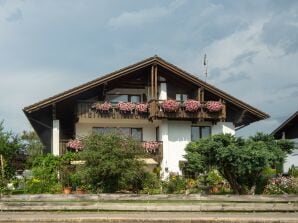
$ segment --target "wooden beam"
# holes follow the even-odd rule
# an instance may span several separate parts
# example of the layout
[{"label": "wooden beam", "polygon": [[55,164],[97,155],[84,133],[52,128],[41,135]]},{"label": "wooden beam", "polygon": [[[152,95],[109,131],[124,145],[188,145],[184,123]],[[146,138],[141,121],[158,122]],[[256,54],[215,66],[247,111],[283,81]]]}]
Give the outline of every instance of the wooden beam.
[{"label": "wooden beam", "polygon": [[55,120],[57,119],[56,114],[56,103],[55,103],[53,104],[52,105],[52,119]]},{"label": "wooden beam", "polygon": [[204,89],[202,87],[201,92],[201,101],[205,101],[204,94],[205,96],[204,92]]},{"label": "wooden beam", "polygon": [[238,124],[242,123],[245,116],[248,111],[246,110],[242,110],[241,114],[240,115],[236,120],[235,123]]},{"label": "wooden beam", "polygon": [[201,101],[201,87],[198,87],[197,96],[197,100],[200,101]]},{"label": "wooden beam", "polygon": [[154,65],[152,65],[151,70],[151,99],[153,99],[154,85]]},{"label": "wooden beam", "polygon": [[154,87],[155,91],[154,98],[157,99],[158,88],[157,84],[158,86],[157,78],[158,80],[157,75],[157,66],[155,66],[154,79],[155,82],[154,83],[155,86]]}]

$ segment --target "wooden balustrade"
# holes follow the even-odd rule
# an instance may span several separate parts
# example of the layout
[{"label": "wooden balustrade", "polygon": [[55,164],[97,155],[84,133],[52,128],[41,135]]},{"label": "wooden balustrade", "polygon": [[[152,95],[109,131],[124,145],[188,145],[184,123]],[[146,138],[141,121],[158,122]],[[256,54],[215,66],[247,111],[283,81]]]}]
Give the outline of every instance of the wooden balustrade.
[{"label": "wooden balustrade", "polygon": [[204,120],[220,121],[224,121],[226,118],[226,106],[224,103],[222,110],[217,112],[211,112],[206,109],[205,106],[207,102],[201,102],[201,108],[196,112],[186,112],[182,102],[180,102],[179,109],[175,112],[167,112],[163,110],[161,104],[162,104],[164,100],[151,100],[149,103],[149,108],[150,118],[155,119],[169,118],[170,119],[195,119],[203,121]]},{"label": "wooden balustrade", "polygon": [[128,112],[124,113],[118,109],[117,105],[113,105],[109,112],[102,112],[98,111],[91,106],[95,103],[93,102],[79,102],[77,105],[77,118],[92,118],[107,119],[105,118],[114,119],[151,119],[149,120],[158,119],[168,118],[170,119],[193,120],[193,119],[201,121],[225,121],[226,117],[226,106],[223,102],[223,109],[218,112],[212,112],[208,111],[205,107],[206,102],[201,102],[202,105],[198,112],[186,112],[182,102],[180,102],[179,109],[175,112],[166,112],[160,107],[164,100],[151,100],[148,102],[149,106],[148,113],[140,113],[136,111]]}]

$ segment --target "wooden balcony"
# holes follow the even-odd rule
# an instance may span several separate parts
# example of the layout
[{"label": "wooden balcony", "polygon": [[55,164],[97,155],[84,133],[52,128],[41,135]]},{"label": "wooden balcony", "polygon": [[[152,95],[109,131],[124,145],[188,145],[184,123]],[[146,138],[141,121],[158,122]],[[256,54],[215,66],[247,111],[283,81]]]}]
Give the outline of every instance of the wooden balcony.
[{"label": "wooden balcony", "polygon": [[[160,163],[162,161],[163,155],[163,143],[162,141],[158,141],[159,144],[159,148],[154,152],[148,152],[143,148],[145,152],[145,157],[143,158],[151,158],[155,160],[156,162]],[[67,147],[66,145],[69,140],[70,139],[60,139],[59,148],[59,154],[62,155],[66,153],[67,151]],[[140,142],[143,143],[145,142]]]},{"label": "wooden balcony", "polygon": [[163,100],[151,100],[149,103],[149,111],[150,117],[148,118],[155,119],[161,119],[165,118],[170,119],[175,119],[190,120],[194,119],[202,121],[224,121],[226,118],[226,106],[227,105],[223,104],[223,108],[221,111],[217,112],[209,112],[205,107],[206,102],[201,102],[202,106],[197,112],[189,112],[185,111],[185,109],[181,104],[177,112],[165,112],[161,107]]},{"label": "wooden balcony", "polygon": [[125,113],[118,110],[117,105],[112,105],[112,109],[109,112],[105,113],[99,112],[92,108],[93,103],[95,102],[79,102],[77,105],[77,117],[79,118],[83,118],[112,119],[148,119],[149,115],[149,113],[139,113],[135,111]]},{"label": "wooden balcony", "polygon": [[148,113],[139,113],[135,111],[124,113],[119,110],[116,105],[112,105],[111,111],[105,113],[97,111],[97,110],[92,108],[93,102],[79,102],[77,105],[77,117],[80,118],[106,119],[151,119],[149,120],[158,119],[165,119],[188,120],[211,121],[225,121],[226,117],[226,106],[227,105],[223,104],[223,109],[218,112],[212,112],[208,111],[205,107],[206,102],[201,102],[202,106],[197,112],[187,112],[183,106],[181,101],[179,108],[176,112],[165,112],[161,107],[163,100],[151,100],[147,103],[149,104],[149,109]]}]

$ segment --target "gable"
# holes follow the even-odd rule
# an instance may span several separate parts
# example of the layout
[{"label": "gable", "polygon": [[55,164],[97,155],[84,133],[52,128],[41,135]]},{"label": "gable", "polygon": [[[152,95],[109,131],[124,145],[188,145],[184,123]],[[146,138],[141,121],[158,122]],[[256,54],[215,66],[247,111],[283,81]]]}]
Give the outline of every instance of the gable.
[{"label": "gable", "polygon": [[268,118],[269,115],[238,99],[215,87],[201,80],[195,76],[162,59],[162,58],[155,56],[146,59],[137,63],[116,71],[61,93],[26,107],[23,109],[26,115],[60,102],[64,102],[68,100],[77,100],[83,98],[94,97],[99,92],[107,91],[116,88],[131,88],[140,87],[147,88],[146,83],[150,77],[150,70],[152,65],[156,65],[159,75],[164,78],[169,82],[169,96],[173,96],[170,89],[177,91],[184,92],[194,91],[198,87],[204,90],[206,99],[217,99],[216,98],[224,100],[227,104],[229,108],[229,112],[227,115],[239,126],[244,126],[252,122]]}]

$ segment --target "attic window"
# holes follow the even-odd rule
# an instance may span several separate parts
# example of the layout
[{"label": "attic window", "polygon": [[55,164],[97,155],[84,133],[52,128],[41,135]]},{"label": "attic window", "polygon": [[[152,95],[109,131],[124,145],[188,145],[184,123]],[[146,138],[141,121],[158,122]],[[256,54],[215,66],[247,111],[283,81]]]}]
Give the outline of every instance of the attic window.
[{"label": "attic window", "polygon": [[108,101],[112,103],[125,102],[130,102],[137,103],[141,102],[141,96],[139,95],[132,95],[120,94],[118,95],[114,94],[110,94],[106,96],[107,100]]},{"label": "attic window", "polygon": [[186,94],[176,94],[176,100],[179,101],[186,101],[188,99],[188,95]]}]

